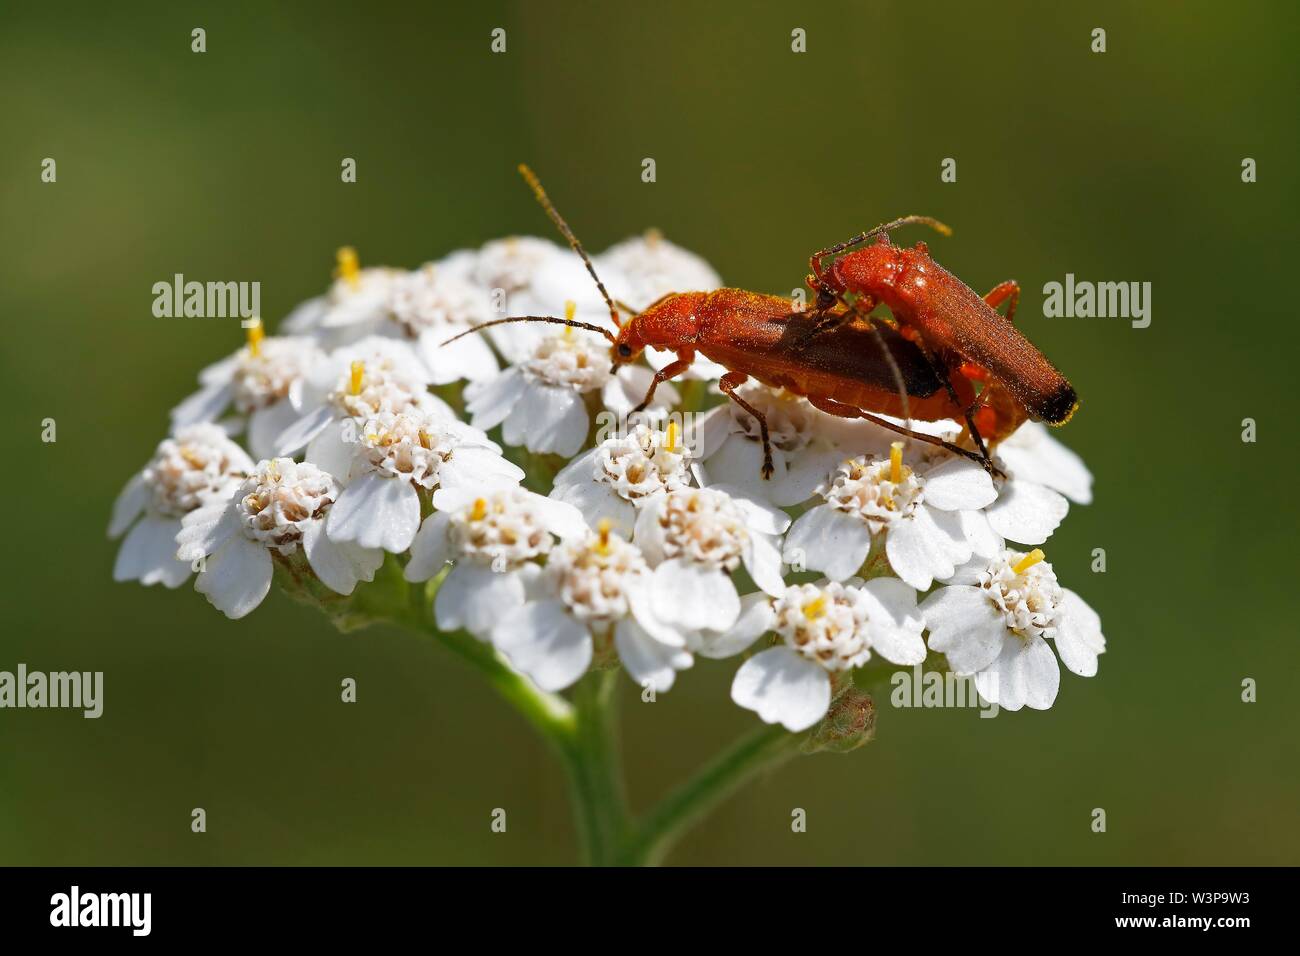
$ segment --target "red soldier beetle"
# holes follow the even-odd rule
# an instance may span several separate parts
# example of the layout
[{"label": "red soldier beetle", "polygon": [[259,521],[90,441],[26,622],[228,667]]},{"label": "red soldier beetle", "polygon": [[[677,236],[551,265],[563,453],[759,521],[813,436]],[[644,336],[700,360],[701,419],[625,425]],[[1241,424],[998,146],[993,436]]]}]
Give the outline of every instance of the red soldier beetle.
[{"label": "red soldier beetle", "polygon": [[[593,324],[552,316],[515,316],[481,323],[442,344],[492,326],[515,322],[542,322],[580,328],[603,335],[610,343],[613,368],[636,361],[647,346],[673,352],[677,358],[655,373],[648,391],[633,413],[648,407],[658,386],[686,372],[698,352],[729,370],[719,379],[719,388],[758,422],[764,451],[763,478],[770,478],[773,468],[767,421],[735,391],[750,378],[803,397],[819,410],[838,417],[866,420],[903,435],[941,447],[978,462],[998,475],[976,433],[979,454],[939,438],[916,432],[910,426],[913,418],[929,421],[970,419],[970,410],[977,402],[974,386],[959,367],[943,371],[901,330],[886,322],[867,319],[857,304],[840,303],[833,293],[828,304],[819,296],[818,310],[804,310],[788,298],[736,289],[669,293],[640,311],[614,301],[599,278],[584,249],[527,165],[518,168],[543,208],[584,263],[608,307],[615,331]],[[908,423],[902,427],[871,412],[899,416]],[[619,307],[631,315],[625,323],[620,316]]]},{"label": "red soldier beetle", "polygon": [[[983,298],[933,260],[924,241],[910,248],[893,245],[888,235],[891,228],[916,223],[928,225],[945,235],[952,234],[948,227],[930,217],[908,216],[880,226],[812,255],[809,287],[818,293],[818,335],[842,322],[842,312],[825,312],[850,293],[859,312],[869,313],[877,303],[885,303],[903,334],[917,343],[930,361],[939,369],[959,368],[964,376],[985,384],[978,406],[998,409],[997,424],[989,437],[1002,438],[1028,417],[1054,425],[1066,424],[1079,405],[1077,394],[1071,384],[1013,325],[1020,289],[1014,280],[1002,282]],[[975,418],[980,408],[969,408],[964,418],[982,453],[985,449]],[[846,251],[878,236],[877,243],[850,252]],[[995,310],[1004,300],[1009,304],[1006,317]],[[822,260],[846,252],[826,269]]]}]

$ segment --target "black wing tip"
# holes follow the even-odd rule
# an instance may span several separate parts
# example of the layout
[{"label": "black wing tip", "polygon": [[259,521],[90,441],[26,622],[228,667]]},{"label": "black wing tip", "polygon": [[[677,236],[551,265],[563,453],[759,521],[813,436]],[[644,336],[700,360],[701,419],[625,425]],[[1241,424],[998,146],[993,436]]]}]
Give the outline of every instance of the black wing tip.
[{"label": "black wing tip", "polygon": [[1054,427],[1066,424],[1077,410],[1080,403],[1075,389],[1067,382],[1062,381],[1049,395],[1039,411],[1041,419]]}]

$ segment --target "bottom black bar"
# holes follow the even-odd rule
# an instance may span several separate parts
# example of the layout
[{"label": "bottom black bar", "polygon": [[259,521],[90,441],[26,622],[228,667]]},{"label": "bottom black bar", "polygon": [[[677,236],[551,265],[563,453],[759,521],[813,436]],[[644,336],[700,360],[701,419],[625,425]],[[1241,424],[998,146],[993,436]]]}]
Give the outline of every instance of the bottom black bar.
[{"label": "bottom black bar", "polygon": [[275,938],[336,944],[350,939],[374,941],[376,933],[418,933],[452,941],[460,932],[514,937],[580,935],[604,923],[612,930],[644,936],[674,932],[672,924],[716,926],[732,939],[788,926],[832,924],[849,932],[924,924],[927,944],[936,938],[1032,940],[1037,932],[1054,932],[1072,938],[1106,935],[1183,940],[1195,935],[1229,943],[1244,933],[1284,929],[1283,908],[1292,909],[1293,869],[1180,868],[1146,869],[898,869],[573,871],[569,870],[242,868],[0,868],[0,910],[6,942],[35,936],[94,944],[112,939],[215,942]]}]

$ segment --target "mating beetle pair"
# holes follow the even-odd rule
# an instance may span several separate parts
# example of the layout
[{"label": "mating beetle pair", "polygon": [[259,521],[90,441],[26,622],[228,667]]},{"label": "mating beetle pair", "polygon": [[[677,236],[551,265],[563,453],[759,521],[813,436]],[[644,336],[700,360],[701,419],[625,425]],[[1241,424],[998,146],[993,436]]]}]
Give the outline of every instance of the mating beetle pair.
[{"label": "mating beetle pair", "polygon": [[[613,329],[551,316],[508,317],[477,325],[471,332],[501,323],[532,321],[576,326],[604,335],[610,342],[614,366],[635,361],[647,345],[675,353],[677,359],[657,372],[638,411],[649,404],[658,385],[685,372],[698,353],[728,369],[718,382],[721,390],[757,420],[764,448],[763,477],[770,477],[773,469],[767,424],[763,415],[735,391],[750,378],[804,397],[816,408],[838,417],[863,419],[976,460],[996,474],[986,443],[999,441],[1029,419],[1064,425],[1079,405],[1073,386],[1012,324],[1020,288],[1014,281],[1003,282],[982,298],[932,259],[923,241],[910,248],[893,245],[888,232],[904,225],[925,224],[948,236],[948,227],[930,217],[906,216],[814,253],[807,282],[816,295],[815,305],[805,311],[788,298],[735,289],[669,293],[640,311],[614,303],[579,241],[550,201],[533,171],[522,165],[518,168],[555,224],[585,264],[609,308]],[[976,450],[913,431],[911,421],[953,420],[963,425]],[[888,306],[893,319],[869,315],[879,302]],[[631,314],[626,323],[620,319],[619,306]],[[904,419],[902,427],[879,415]],[[1007,301],[1006,317],[995,308]]]}]

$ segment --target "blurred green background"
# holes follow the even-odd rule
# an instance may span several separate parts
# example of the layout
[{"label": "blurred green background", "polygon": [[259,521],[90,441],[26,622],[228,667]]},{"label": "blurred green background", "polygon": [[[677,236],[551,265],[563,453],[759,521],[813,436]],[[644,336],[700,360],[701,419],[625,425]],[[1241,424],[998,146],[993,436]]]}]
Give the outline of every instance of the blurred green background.
[{"label": "blurred green background", "polygon": [[[731,285],[784,293],[801,284],[810,251],[901,213],[928,212],[956,226],[955,238],[931,240],[935,257],[981,292],[1012,276],[1024,285],[1021,326],[1078,386],[1083,410],[1059,436],[1083,454],[1097,477],[1095,504],[1074,509],[1047,546],[1060,577],[1100,610],[1110,646],[1095,680],[1064,675],[1055,709],[979,720],[975,711],[880,709],[878,741],[850,755],[801,759],[729,802],[670,858],[680,864],[1300,864],[1296,746],[1295,278],[1297,19],[1292,4],[977,5],[872,1],[852,4],[553,3],[422,5],[7,4],[0,18],[0,313],[4,318],[4,618],[0,668],[104,670],[105,715],[95,722],[70,711],[0,711],[0,864],[565,863],[577,858],[560,769],[527,727],[452,656],[426,639],[380,628],[342,636],[319,615],[275,594],[249,619],[229,623],[194,592],[112,584],[113,545],[104,538],[111,500],[164,434],[169,407],[193,389],[196,370],[239,344],[238,320],[154,319],[151,284],[172,277],[261,280],[263,311],[272,321],[325,287],[336,246],[354,243],[365,262],[408,266],[508,233],[552,234],[513,169],[528,160],[593,250],[653,225],[710,260]],[[634,804],[640,808],[757,720],[726,695],[737,662],[701,662],[651,707],[625,682],[626,755]],[[1042,318],[1042,285],[1070,271],[1081,279],[1153,282],[1153,322]],[[359,703],[339,703],[340,679],[357,678]],[[342,157],[358,159],[358,183],[339,183]],[[508,809],[508,834],[489,832],[492,808]],[[489,32],[507,29],[508,53],[489,53]],[[39,182],[42,158],[57,159],[58,183]],[[958,182],[940,183],[942,158],[957,158]],[[208,833],[190,833],[194,806],[208,810]],[[807,833],[790,833],[791,808],[808,811]],[[1241,443],[1242,418],[1258,420],[1259,442]],[[57,419],[58,443],[40,442],[42,418]],[[1090,31],[1108,30],[1108,52],[1090,53]],[[656,158],[658,182],[640,182],[641,158]],[[1240,182],[1245,156],[1258,160],[1258,184]],[[190,30],[207,29],[207,53],[190,52]],[[1092,808],[1107,809],[1108,833],[1090,831]],[[1258,703],[1240,702],[1244,677],[1258,680]],[[790,52],[792,28],[807,30],[807,54]],[[1089,572],[1095,547],[1107,550],[1108,572]]]}]

